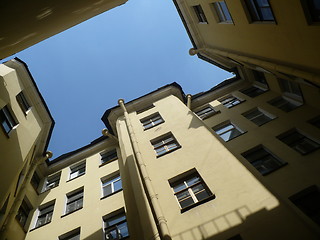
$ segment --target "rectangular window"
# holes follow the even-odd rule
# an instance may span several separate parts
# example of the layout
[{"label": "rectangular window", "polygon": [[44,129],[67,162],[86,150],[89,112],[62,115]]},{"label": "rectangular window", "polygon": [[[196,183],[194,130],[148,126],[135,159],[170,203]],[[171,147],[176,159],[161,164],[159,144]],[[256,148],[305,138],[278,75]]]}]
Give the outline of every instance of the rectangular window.
[{"label": "rectangular window", "polygon": [[195,5],[197,6],[193,6],[193,8],[198,19],[198,22],[201,23],[207,23],[207,20],[203,10],[201,6],[202,5]]},{"label": "rectangular window", "polygon": [[246,2],[252,21],[275,21],[269,1],[270,0],[246,0]]},{"label": "rectangular window", "polygon": [[80,240],[80,227],[78,228],[73,230],[58,237],[60,238],[57,239],[62,240]]},{"label": "rectangular window", "polygon": [[86,164],[86,162],[81,162],[83,163],[70,167],[70,176],[69,178],[70,180],[85,174]]},{"label": "rectangular window", "polygon": [[297,108],[302,105],[302,103],[289,98],[287,98],[283,96],[270,100],[268,103],[286,112],[289,112]]},{"label": "rectangular window", "polygon": [[264,89],[256,86],[251,86],[251,87],[244,89],[239,92],[241,92],[248,96],[253,98],[262,94],[266,92],[267,90],[268,89]]},{"label": "rectangular window", "polygon": [[16,99],[20,106],[23,112],[26,114],[29,109],[30,109],[30,105],[27,100],[22,91],[16,96]]},{"label": "rectangular window", "polygon": [[285,165],[287,163],[279,159],[271,153],[266,148],[262,146],[258,146],[244,153],[242,153],[242,156],[248,160],[262,175],[266,175],[276,170]]},{"label": "rectangular window", "polygon": [[109,196],[110,195],[121,190],[122,190],[122,183],[120,175],[119,174],[115,176],[114,177],[103,180],[101,180],[102,186],[102,191],[103,197]]},{"label": "rectangular window", "polygon": [[40,183],[40,179],[37,173],[35,171],[30,182],[34,189],[37,190],[38,190],[39,185]]},{"label": "rectangular window", "polygon": [[44,191],[46,191],[53,188],[58,186],[59,184],[61,173],[57,173],[59,174],[53,174],[55,175],[48,176],[45,182]]},{"label": "rectangular window", "polygon": [[157,155],[157,156],[161,156],[167,153],[179,148],[180,146],[172,134],[170,134],[158,140],[155,140],[151,141],[152,144]]},{"label": "rectangular window", "polygon": [[318,128],[320,128],[320,116],[319,116],[315,118],[314,118],[309,121],[308,122]]},{"label": "rectangular window", "polygon": [[277,137],[280,140],[295,150],[303,155],[305,155],[312,152],[316,150],[320,147],[320,144],[308,138],[299,132],[295,129],[287,132]]},{"label": "rectangular window", "polygon": [[244,132],[235,125],[234,124],[230,122],[225,122],[227,123],[220,124],[214,127],[213,128],[213,129],[223,140],[227,142],[228,141],[244,133]]},{"label": "rectangular window", "polygon": [[212,116],[216,114],[217,112],[210,106],[208,106],[200,110],[195,112],[196,116],[197,115],[203,120]]},{"label": "rectangular window", "polygon": [[297,193],[290,197],[289,198],[292,202],[294,204],[306,215],[310,218],[318,225],[320,225],[320,192],[318,187],[314,185],[313,185]]},{"label": "rectangular window", "polygon": [[81,209],[83,206],[83,198],[84,192],[82,188],[80,191],[78,191],[71,193],[67,194],[67,197],[66,210],[65,214],[68,214],[77,210]]},{"label": "rectangular window", "polygon": [[226,1],[217,1],[219,2],[214,2],[213,5],[219,18],[219,21],[225,23],[231,23],[233,22],[229,11],[227,6],[225,2]]},{"label": "rectangular window", "polygon": [[276,117],[264,111],[257,108],[256,108],[242,114],[245,117],[249,120],[256,124],[256,125],[260,126],[274,119]]},{"label": "rectangular window", "polygon": [[101,164],[104,164],[112,161],[117,159],[118,157],[117,158],[117,153],[116,149],[114,149],[108,152],[99,154],[101,155]]},{"label": "rectangular window", "polygon": [[174,194],[182,210],[183,209],[188,209],[192,206],[195,206],[201,203],[210,198],[210,199],[214,198],[214,196],[206,185],[205,183],[197,172],[194,172],[176,181],[174,181],[170,184],[174,192]]},{"label": "rectangular window", "polygon": [[161,117],[159,113],[155,113],[157,114],[154,114],[145,118],[141,119],[140,122],[142,123],[144,130],[146,130],[158,125],[164,122],[163,118]]},{"label": "rectangular window", "polygon": [[44,207],[39,207],[39,213],[35,228],[36,227],[39,227],[46,224],[51,222],[53,214],[54,207],[54,203],[49,205],[48,205]]},{"label": "rectangular window", "polygon": [[268,86],[264,73],[259,71],[252,71],[254,76],[254,80],[259,83],[263,84],[264,86],[268,87]]},{"label": "rectangular window", "polygon": [[318,22],[320,22],[320,1],[318,0],[301,0],[302,6],[304,9],[306,17],[309,23]]},{"label": "rectangular window", "polygon": [[221,102],[225,107],[229,108],[233,107],[241,103],[242,101],[243,103],[243,101],[236,97],[232,95],[228,95],[228,96],[221,99],[218,101]]},{"label": "rectangular window", "polygon": [[23,200],[21,205],[16,216],[17,221],[21,224],[21,226],[25,227],[25,225],[27,221],[29,214],[31,210],[31,209],[28,204],[27,204],[25,200]]},{"label": "rectangular window", "polygon": [[279,79],[279,84],[282,90],[284,95],[295,100],[303,102],[303,96],[298,83],[297,83],[292,80]]},{"label": "rectangular window", "polygon": [[117,240],[124,239],[128,237],[129,237],[129,233],[127,224],[126,217],[125,213],[120,213],[116,215],[111,217],[106,217],[103,219],[104,225],[104,235],[106,240],[111,240],[115,239]]},{"label": "rectangular window", "polygon": [[0,110],[0,120],[4,131],[8,134],[17,124],[14,117],[13,116],[12,111],[9,109],[8,104],[1,109]]}]

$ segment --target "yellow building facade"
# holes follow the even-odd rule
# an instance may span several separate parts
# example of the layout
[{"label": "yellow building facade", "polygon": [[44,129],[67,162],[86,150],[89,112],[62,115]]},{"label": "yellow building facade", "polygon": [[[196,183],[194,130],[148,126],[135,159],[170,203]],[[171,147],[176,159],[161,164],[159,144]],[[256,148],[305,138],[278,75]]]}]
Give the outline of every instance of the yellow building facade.
[{"label": "yellow building facade", "polygon": [[[12,239],[24,239],[24,233],[15,220],[18,211],[21,204],[30,207],[34,206],[26,198],[29,193],[28,183],[30,182],[33,172],[39,164],[43,164],[43,162],[51,153],[46,153],[48,142],[50,138],[54,122],[48,109],[25,63],[18,59],[14,59],[0,65],[1,92],[0,96],[0,117],[1,121],[0,148],[1,169],[0,208],[0,221],[1,237],[4,233],[8,234],[12,233],[17,234],[17,237]],[[28,199],[37,198],[37,196],[33,196]]]},{"label": "yellow building facade", "polygon": [[266,239],[318,239],[320,234],[319,223],[319,179],[318,175],[320,151],[320,119],[318,87],[303,83],[295,85],[292,81],[278,78],[272,74],[246,70],[243,77],[237,77],[226,80],[209,90],[195,95],[185,95],[181,87],[174,82],[129,102],[119,99],[119,105],[107,110],[102,117],[107,129],[103,130],[103,136],[81,148],[38,166],[32,178],[39,180],[28,183],[24,198],[31,206],[24,213],[23,227],[17,216],[2,232],[3,239],[25,239],[29,240],[56,239],[62,240],[73,239],[146,239],[203,240],[242,239],[247,240]]},{"label": "yellow building facade", "polygon": [[317,40],[320,36],[319,26],[320,20],[320,9],[319,2],[314,0],[294,0],[289,3],[285,0],[241,0],[237,1],[231,0],[173,0],[191,40],[194,48],[189,51],[192,55],[196,54],[203,59],[229,70],[236,68],[264,69],[277,74],[283,74],[289,77],[294,81],[310,81],[320,86],[320,69],[319,62],[320,50]]}]

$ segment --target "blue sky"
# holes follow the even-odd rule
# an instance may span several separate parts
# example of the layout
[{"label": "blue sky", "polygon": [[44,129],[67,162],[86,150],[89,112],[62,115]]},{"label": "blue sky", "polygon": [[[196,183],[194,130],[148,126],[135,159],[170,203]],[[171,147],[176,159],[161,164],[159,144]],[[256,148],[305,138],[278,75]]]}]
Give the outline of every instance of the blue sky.
[{"label": "blue sky", "polygon": [[195,57],[188,56],[188,51],[192,46],[174,5],[171,0],[129,0],[126,4],[108,11],[16,54],[11,57],[17,57],[26,62],[47,104],[56,123],[48,150],[52,151],[55,158],[62,154],[84,146],[100,136],[104,125],[100,119],[105,110],[116,105],[119,98],[129,101],[174,81],[180,84],[186,93],[194,94],[209,89],[223,80],[233,75]]}]

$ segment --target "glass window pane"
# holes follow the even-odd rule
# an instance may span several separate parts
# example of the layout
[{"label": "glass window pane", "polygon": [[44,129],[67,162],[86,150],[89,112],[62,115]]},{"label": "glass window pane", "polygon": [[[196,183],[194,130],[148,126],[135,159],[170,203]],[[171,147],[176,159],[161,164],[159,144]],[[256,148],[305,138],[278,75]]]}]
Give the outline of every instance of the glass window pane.
[{"label": "glass window pane", "polygon": [[192,198],[190,197],[188,198],[187,198],[181,201],[179,201],[179,203],[182,209],[183,208],[184,208],[190,205],[194,204],[194,202]]},{"label": "glass window pane", "polygon": [[114,191],[118,191],[118,190],[122,189],[122,183],[121,179],[115,182],[114,183]]}]

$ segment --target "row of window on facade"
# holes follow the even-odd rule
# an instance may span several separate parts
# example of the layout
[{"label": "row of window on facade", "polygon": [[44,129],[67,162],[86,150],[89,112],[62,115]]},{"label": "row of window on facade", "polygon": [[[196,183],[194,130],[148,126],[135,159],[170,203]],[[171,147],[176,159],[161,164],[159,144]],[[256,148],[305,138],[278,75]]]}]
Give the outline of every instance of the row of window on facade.
[{"label": "row of window on facade", "polygon": [[[249,14],[249,22],[275,22],[276,20],[270,4],[269,0],[245,0],[245,7]],[[309,24],[316,22],[320,22],[320,0],[301,0],[301,9],[305,12],[306,18]],[[210,7],[211,7],[216,17],[218,22],[223,23],[233,23],[232,12],[230,12],[228,7],[226,1],[217,1],[212,3]],[[200,4],[193,7],[199,23],[208,23],[206,16]]]},{"label": "row of window on facade", "polygon": [[[124,209],[120,209],[102,217],[104,238],[105,240],[118,239],[125,239],[129,237],[129,234],[126,217]],[[36,223],[35,228],[45,225],[51,222],[53,215],[55,202],[41,206],[38,211],[38,215]],[[28,217],[30,210],[24,200],[16,218],[22,225],[24,225]],[[66,233],[58,237],[59,240],[80,240],[81,228],[79,227]],[[79,203],[79,198],[74,197],[75,201]],[[77,204],[82,206],[82,202]]]},{"label": "row of window on facade", "polygon": [[[6,135],[8,136],[8,135],[10,131],[18,126],[18,121],[9,104],[7,104],[1,109],[0,110],[0,119],[2,128]],[[16,101],[17,101],[22,111],[26,116],[31,107],[24,94],[22,90],[16,97]]]},{"label": "row of window on facade", "polygon": [[[70,167],[70,171],[69,176],[67,181],[69,181],[85,174],[86,170],[86,163],[87,162],[83,161],[81,162],[76,164]],[[59,185],[61,173],[60,171],[59,173],[57,173],[47,177],[44,182],[43,187],[42,185],[41,192],[43,192],[49,190]],[[113,150],[99,154],[101,155],[101,165],[99,166],[102,166],[113,161],[117,159],[117,154],[116,149],[113,149]],[[36,172],[35,173],[32,178],[31,183],[33,187],[37,190],[38,190],[41,181],[40,178]]]}]

